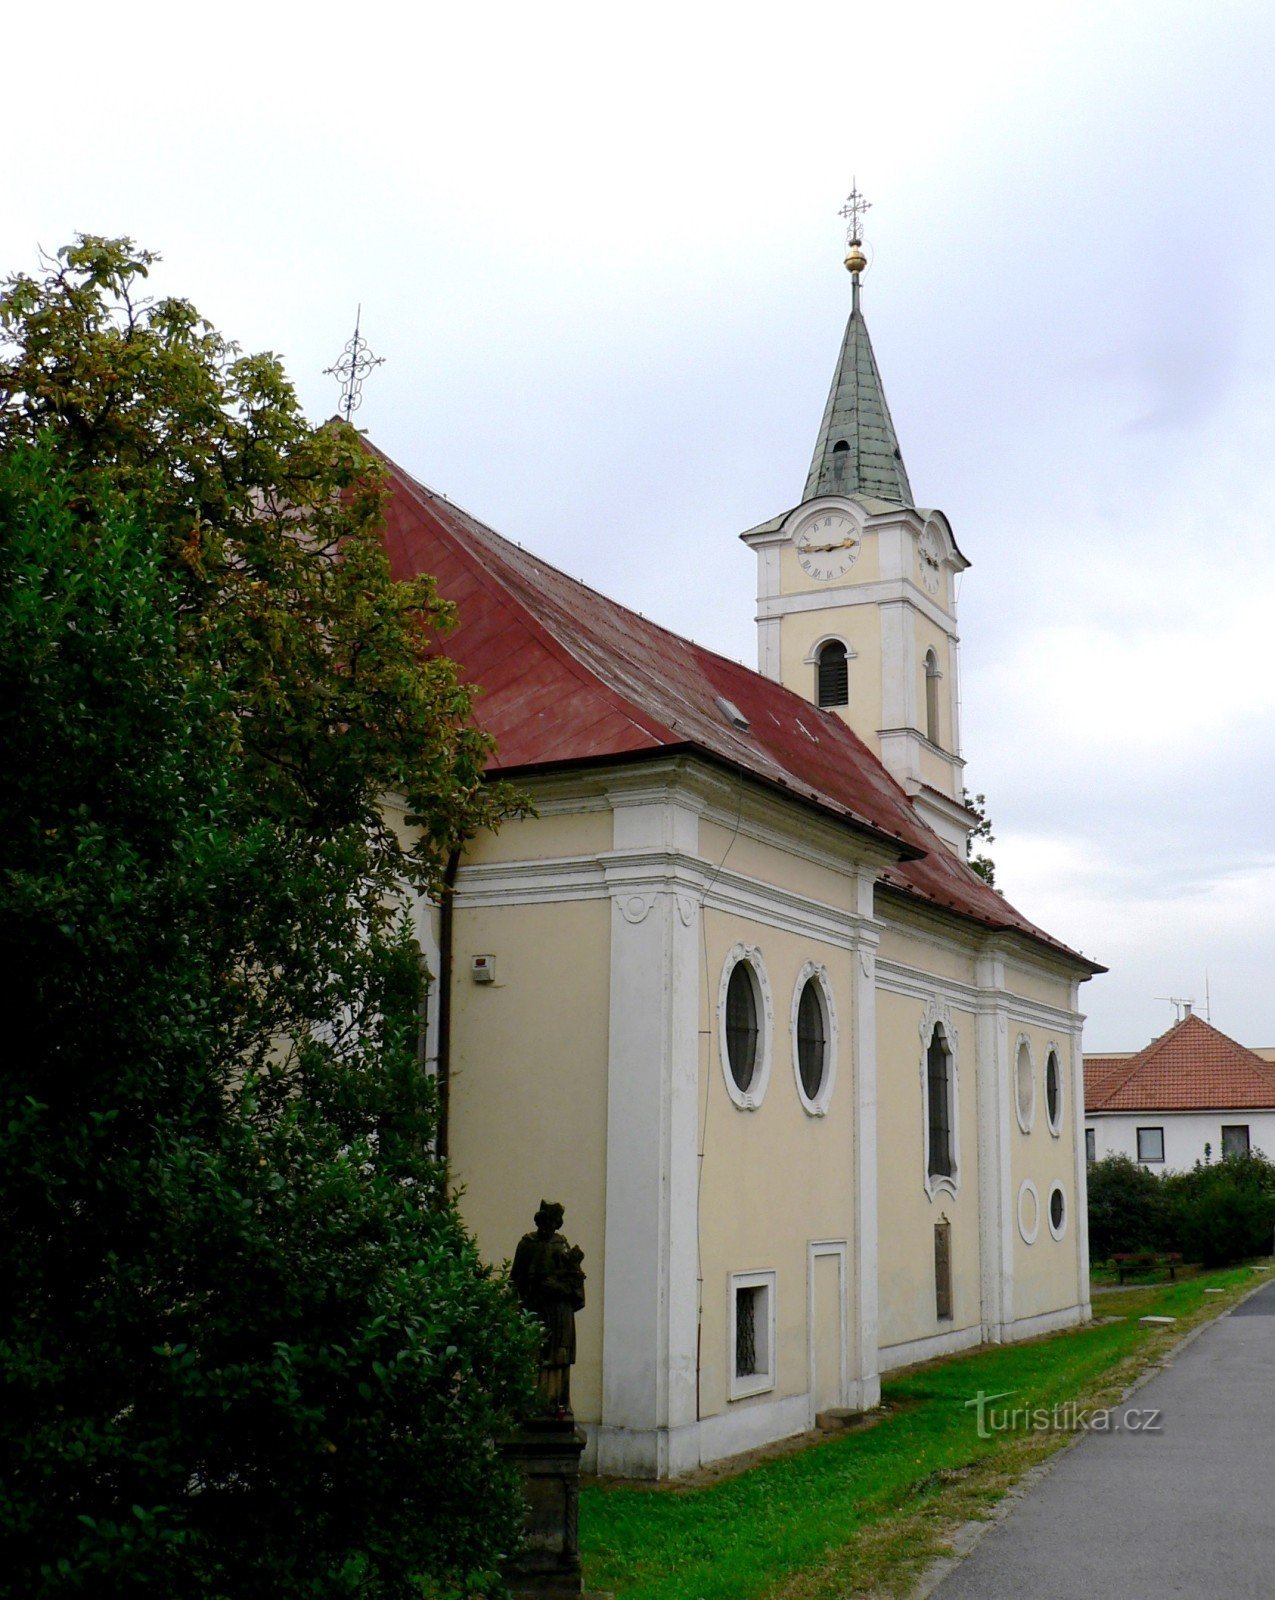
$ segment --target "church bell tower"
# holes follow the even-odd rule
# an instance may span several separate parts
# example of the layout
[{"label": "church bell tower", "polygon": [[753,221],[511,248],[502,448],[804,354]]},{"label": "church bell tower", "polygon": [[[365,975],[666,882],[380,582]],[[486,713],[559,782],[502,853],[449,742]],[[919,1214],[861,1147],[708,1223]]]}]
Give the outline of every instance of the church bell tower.
[{"label": "church bell tower", "polygon": [[854,188],[841,214],[848,219],[846,266],[852,281],[852,306],[802,498],[793,509],[740,535],[758,558],[759,671],[848,722],[907,792],[921,817],[961,857],[974,819],[964,805],[960,742],[955,579],[969,564],[959,550],[943,512],[916,507],[860,304],[860,278],[866,266],[860,227],[867,204]]}]

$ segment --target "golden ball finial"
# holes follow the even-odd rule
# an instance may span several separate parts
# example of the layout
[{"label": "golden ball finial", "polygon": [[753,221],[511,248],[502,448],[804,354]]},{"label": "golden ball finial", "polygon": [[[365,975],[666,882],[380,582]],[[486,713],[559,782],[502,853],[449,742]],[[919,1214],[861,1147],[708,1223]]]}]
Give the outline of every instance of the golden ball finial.
[{"label": "golden ball finial", "polygon": [[852,240],[844,263],[847,270],[857,276],[866,268],[867,260],[858,240]]}]

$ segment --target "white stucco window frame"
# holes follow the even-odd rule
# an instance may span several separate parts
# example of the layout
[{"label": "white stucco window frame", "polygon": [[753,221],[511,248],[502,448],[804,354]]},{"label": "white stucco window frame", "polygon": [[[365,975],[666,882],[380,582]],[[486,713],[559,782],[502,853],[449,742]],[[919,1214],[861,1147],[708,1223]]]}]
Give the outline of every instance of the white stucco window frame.
[{"label": "white stucco window frame", "polygon": [[[729,1273],[728,1278],[728,1328],[727,1369],[729,1376],[728,1399],[733,1400],[745,1399],[772,1390],[776,1384],[776,1334],[777,1326],[776,1303],[777,1274],[774,1268],[760,1271]],[[755,1326],[756,1336],[765,1338],[765,1368],[748,1375],[737,1375],[736,1370],[736,1350],[738,1293],[740,1289],[763,1290],[762,1313]]]},{"label": "white stucco window frame", "polygon": [[[1063,1069],[1063,1056],[1061,1047],[1054,1039],[1050,1039],[1047,1044],[1045,1056],[1044,1081],[1044,1096],[1046,1123],[1051,1136],[1058,1139],[1061,1135],[1065,1109],[1065,1075]],[[1057,1098],[1057,1115],[1051,1119],[1049,1113],[1049,1096],[1048,1092],[1049,1066],[1052,1057],[1056,1066]]]},{"label": "white stucco window frame", "polygon": [[[793,992],[790,1016],[790,1036],[792,1065],[799,1101],[808,1115],[821,1117],[826,1114],[835,1082],[837,1068],[839,1029],[830,978],[824,964],[808,959],[798,974]],[[812,1098],[807,1096],[801,1077],[798,1046],[798,1019],[801,998],[809,981],[816,982],[822,1000],[825,1028],[825,1052],[824,1071],[818,1094]]]},{"label": "white stucco window frame", "polygon": [[[923,1183],[928,1199],[932,1202],[940,1195],[958,1196],[960,1178],[959,1099],[959,1036],[952,1022],[950,1004],[934,996],[928,1003],[919,1025],[921,1044],[919,1062],[921,1093],[921,1138]],[[929,1090],[928,1053],[936,1027],[942,1025],[949,1061],[949,1120],[952,1174],[933,1175],[929,1171]]]},{"label": "white stucco window frame", "polygon": [[[757,1109],[764,1098],[769,1080],[773,1056],[774,1012],[772,994],[760,948],[736,942],[727,953],[720,978],[718,1000],[718,1038],[720,1066],[728,1095],[736,1108],[749,1111]],[[740,963],[746,963],[753,978],[758,1009],[759,1034],[754,1072],[747,1090],[741,1090],[731,1071],[727,1041],[727,993],[732,973]]]},{"label": "white stucco window frame", "polygon": [[[1030,1037],[1026,1032],[1018,1032],[1013,1058],[1012,1087],[1015,1116],[1020,1130],[1025,1134],[1030,1133],[1034,1124],[1037,1098],[1034,1054]],[[1020,1062],[1025,1049],[1028,1066],[1028,1081],[1030,1092],[1028,1104],[1024,1110],[1020,1088]]]},{"label": "white stucco window frame", "polygon": [[[1016,1218],[1019,1233],[1024,1243],[1030,1246],[1035,1242],[1039,1232],[1041,1213],[1039,1194],[1035,1184],[1031,1179],[1025,1179],[1020,1186],[1017,1199]],[[1030,1200],[1032,1207],[1032,1221],[1030,1227],[1026,1223],[1024,1215],[1025,1203]]]},{"label": "white stucco window frame", "polygon": [[[1049,1200],[1045,1209],[1045,1217],[1048,1224],[1050,1233],[1055,1240],[1061,1240],[1066,1234],[1070,1208],[1065,1188],[1061,1182],[1055,1181],[1050,1185]],[[1056,1227],[1053,1220],[1052,1204],[1055,1193],[1062,1197],[1062,1223]]]}]

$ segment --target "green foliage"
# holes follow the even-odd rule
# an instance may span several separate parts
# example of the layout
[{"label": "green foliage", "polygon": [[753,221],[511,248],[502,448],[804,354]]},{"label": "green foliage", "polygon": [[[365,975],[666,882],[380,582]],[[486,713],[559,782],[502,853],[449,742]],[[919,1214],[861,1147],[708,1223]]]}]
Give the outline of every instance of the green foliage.
[{"label": "green foliage", "polygon": [[1275,1221],[1275,1164],[1257,1152],[1210,1164],[1198,1164],[1184,1172],[1153,1173],[1124,1155],[1112,1155],[1088,1166],[1090,1254],[1096,1264],[1116,1253],[1171,1251],[1207,1266],[1220,1266],[1271,1252]]},{"label": "green foliage", "polygon": [[[479,1261],[430,1154],[434,1104],[415,1052],[422,974],[403,914],[407,889],[437,890],[447,853],[509,804],[481,780],[487,746],[468,724],[469,699],[436,643],[449,618],[427,581],[392,583],[378,536],[381,485],[355,435],[343,426],[309,429],[274,358],[241,356],[182,301],[138,302],[150,257],[123,241],[81,239],[37,279],[11,278],[0,301],[0,806],[6,850],[0,889],[0,977],[9,1032],[0,1096],[0,1559],[9,1591],[31,1596],[388,1597],[444,1593],[486,1569],[516,1536],[517,1494],[492,1442],[525,1394],[532,1341],[505,1285]],[[405,795],[420,833],[409,848],[382,819],[384,793]]]},{"label": "green foliage", "polygon": [[962,793],[965,806],[977,819],[976,825],[967,837],[966,846],[967,861],[971,869],[991,887],[995,887],[995,864],[991,857],[975,850],[976,841],[990,845],[995,840],[991,821],[986,810],[986,799],[983,793],[973,794],[966,788]]},{"label": "green foliage", "polygon": [[1090,1257],[1096,1263],[1107,1260],[1112,1254],[1163,1249],[1166,1234],[1164,1193],[1159,1177],[1124,1155],[1110,1155],[1089,1165],[1087,1178]]},{"label": "green foliage", "polygon": [[1275,1165],[1259,1152],[1227,1157],[1221,1163],[1195,1165],[1189,1172],[1165,1174],[1163,1181],[1167,1219],[1166,1231],[1174,1246],[1189,1259],[1211,1266],[1225,1265],[1254,1256],[1271,1254],[1275,1223]]}]

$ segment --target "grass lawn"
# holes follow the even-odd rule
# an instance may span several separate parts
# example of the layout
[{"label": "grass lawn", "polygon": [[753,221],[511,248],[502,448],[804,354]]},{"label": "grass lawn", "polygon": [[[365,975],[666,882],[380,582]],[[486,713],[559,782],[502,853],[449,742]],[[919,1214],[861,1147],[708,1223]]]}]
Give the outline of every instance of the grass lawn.
[{"label": "grass lawn", "polygon": [[[856,1594],[899,1595],[938,1554],[956,1525],[987,1510],[1019,1476],[1066,1441],[1062,1433],[1000,1433],[985,1441],[977,1436],[975,1411],[964,1403],[978,1392],[1015,1391],[1002,1405],[1038,1407],[1071,1402],[1089,1407],[1113,1404],[1136,1374],[1157,1359],[1189,1328],[1228,1307],[1258,1276],[1248,1267],[1205,1273],[1175,1284],[1128,1288],[1098,1296],[1095,1314],[1112,1320],[1019,1345],[991,1347],[889,1376],[883,1385],[883,1416],[874,1426],[826,1439],[703,1487],[591,1485],[582,1492],[580,1530],[586,1588],[614,1591],[619,1600],[841,1600]],[[1142,1326],[1137,1319],[1149,1313],[1177,1317],[1173,1327]],[[1229,1291],[1205,1295],[1206,1286]]]}]

